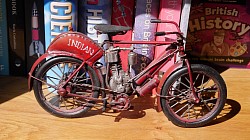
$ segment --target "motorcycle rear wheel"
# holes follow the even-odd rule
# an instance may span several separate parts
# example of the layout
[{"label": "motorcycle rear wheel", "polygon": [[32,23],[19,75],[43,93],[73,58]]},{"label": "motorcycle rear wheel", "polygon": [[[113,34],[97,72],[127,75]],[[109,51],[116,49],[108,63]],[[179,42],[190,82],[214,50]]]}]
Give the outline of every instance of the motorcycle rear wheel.
[{"label": "motorcycle rear wheel", "polygon": [[[82,63],[82,61],[78,59],[69,57],[56,57],[52,58],[46,62],[40,67],[35,75],[36,78],[41,80],[34,80],[33,89],[34,87],[34,93],[37,101],[42,108],[51,114],[58,117],[69,118],[76,118],[84,116],[92,107],[90,104],[94,104],[94,102],[88,101],[81,98],[75,97],[70,97],[66,95],[62,96],[58,94],[58,89],[59,85],[66,81],[69,77]],[[76,84],[87,84],[99,87],[100,85],[97,74],[95,72],[90,66],[86,65],[74,76],[66,86],[70,89],[73,94],[81,95],[86,96],[90,96],[95,98],[99,98],[99,92],[93,88],[82,87],[80,86],[76,86]],[[42,80],[43,82],[39,81]]]},{"label": "motorcycle rear wheel", "polygon": [[193,64],[195,65],[191,65],[191,69],[193,78],[193,83],[195,90],[196,94],[200,100],[200,103],[195,103],[192,99],[188,70],[187,67],[184,67],[171,74],[164,84],[161,93],[162,96],[169,96],[160,98],[161,106],[166,117],[174,124],[181,127],[200,127],[205,125],[212,121],[219,114],[223,108],[225,104],[227,96],[227,90],[226,85],[223,79],[217,71],[210,67],[205,65],[197,64]]}]

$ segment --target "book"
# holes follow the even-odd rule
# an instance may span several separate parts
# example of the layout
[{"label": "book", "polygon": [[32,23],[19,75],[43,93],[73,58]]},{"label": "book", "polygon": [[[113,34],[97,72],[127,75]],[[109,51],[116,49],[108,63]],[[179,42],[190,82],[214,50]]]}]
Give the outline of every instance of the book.
[{"label": "book", "polygon": [[[125,26],[133,28],[134,18],[135,1],[129,1],[117,0],[113,0],[112,11],[112,19],[111,24],[114,25]],[[125,72],[128,68],[128,55],[129,51],[121,51],[120,54],[122,65],[123,70],[125,70]],[[127,32],[127,33],[123,35],[117,35],[112,38],[114,40],[131,41],[132,39],[132,30],[128,31]],[[119,47],[128,48],[132,45],[130,44],[119,44]]]},{"label": "book", "polygon": [[[176,0],[172,1],[166,0],[160,0],[160,5],[159,16],[158,18],[162,20],[164,20],[175,21],[178,25],[180,22],[181,11],[182,5],[182,0]],[[157,32],[168,31],[177,31],[176,27],[172,24],[163,23],[159,23],[157,27]],[[172,59],[171,61],[161,68],[157,76],[156,74],[155,77],[160,77],[167,71],[170,66],[174,64],[174,62]],[[155,46],[155,50],[154,58],[160,57],[159,56],[160,54],[165,51],[165,50],[168,46],[169,45],[165,45],[163,46]],[[176,39],[176,35],[168,35],[164,36],[158,36],[156,37],[156,41],[171,41],[172,39]],[[151,93],[156,94],[156,89],[153,89]]]},{"label": "book", "polygon": [[77,31],[77,26],[78,20],[77,22],[78,5],[78,1],[76,0],[66,0],[68,1],[62,0],[44,0],[44,19],[45,39],[45,48],[47,49],[49,45],[54,38],[61,33],[69,31],[69,29],[73,28],[73,31]]},{"label": "book", "polygon": [[[69,30],[73,28],[73,31],[77,31],[77,26],[78,20],[77,22],[78,5],[78,1],[76,0],[66,0],[68,1],[62,0],[44,0],[44,19],[45,39],[45,48],[46,50],[49,46],[51,42],[56,36],[64,32],[68,32]],[[60,81],[55,78],[61,79],[60,78],[62,77],[61,73],[58,68],[53,68],[53,71],[51,70],[47,72],[47,76],[55,77],[54,79],[46,81],[48,82],[48,83],[53,85],[58,84],[59,84]],[[54,93],[54,89],[52,87],[48,86],[48,90]]]},{"label": "book", "polygon": [[[161,0],[160,2],[159,19],[163,20],[167,20],[176,22],[178,25],[180,21],[181,10],[182,6],[182,0],[176,0],[172,1],[166,0]],[[157,27],[157,32],[168,31],[177,31],[176,26],[172,24],[163,23],[159,23]],[[174,39],[176,39],[176,35],[168,35],[164,36],[158,36],[156,37],[156,41],[170,41]],[[155,53],[154,58],[157,58],[168,46],[169,45],[166,45],[162,46],[156,46],[155,49]],[[163,72],[165,72],[173,62],[174,61],[170,61],[170,63],[169,63],[163,67],[160,71]]]},{"label": "book", "polygon": [[25,15],[24,10],[24,0],[8,0],[7,2],[6,0],[7,16],[7,26],[8,36],[9,56],[9,69],[10,75],[17,76],[27,76],[26,66],[25,55],[25,24],[24,19]]},{"label": "book", "polygon": [[26,55],[27,71],[29,72],[31,68],[34,63],[41,55],[45,53],[45,42],[44,23],[44,7],[43,9],[44,2],[40,0],[25,0],[25,29],[26,51]]},{"label": "book", "polygon": [[[81,32],[85,34],[89,37],[96,42],[100,44],[101,43],[105,40],[108,40],[108,36],[107,34],[103,34],[97,35],[97,33],[94,27],[97,24],[111,24],[111,20],[112,4],[112,0],[85,0],[79,2],[79,27],[79,32]],[[104,58],[103,56],[99,61],[105,65]]]},{"label": "book", "polygon": [[108,36],[104,34],[100,35],[97,35],[97,33],[94,27],[97,24],[111,24],[111,9],[112,4],[111,0],[87,0],[83,1],[80,1],[79,6],[79,31],[85,34],[96,42],[101,43],[105,40],[108,39]]},{"label": "book", "polygon": [[1,0],[0,3],[0,75],[9,75],[9,64],[8,47],[7,30],[7,19],[6,8],[6,0]]},{"label": "book", "polygon": [[199,1],[192,1],[192,5],[191,10],[189,24],[186,49],[191,51],[190,54],[190,59],[194,61],[203,61],[225,66],[230,67],[246,68],[250,68],[249,64],[250,56],[249,50],[250,46],[250,19],[245,17],[250,17],[249,6],[250,1],[244,0],[226,0],[203,0]]},{"label": "book", "polygon": [[[159,0],[150,1],[146,0],[137,0],[136,3],[135,16],[135,20],[133,32],[133,40],[150,41],[154,41],[155,39],[154,32],[156,32],[157,25],[155,24],[151,24],[149,20],[158,18],[159,11]],[[145,44],[136,44],[135,46],[134,44],[135,50],[133,51],[137,53],[137,61],[138,63],[136,65],[132,66],[133,71],[134,74],[138,74],[140,72],[153,60],[154,54],[154,47],[153,45]]]}]

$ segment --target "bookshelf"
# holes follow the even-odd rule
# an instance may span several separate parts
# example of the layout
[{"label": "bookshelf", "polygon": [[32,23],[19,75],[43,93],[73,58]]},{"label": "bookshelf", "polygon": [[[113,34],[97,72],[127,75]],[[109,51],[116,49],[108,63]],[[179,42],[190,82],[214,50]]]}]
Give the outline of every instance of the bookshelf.
[{"label": "bookshelf", "polygon": [[[137,30],[144,25],[150,30],[151,34],[160,29],[159,25],[150,24],[146,25],[148,19],[141,18],[144,14],[151,18],[158,18],[162,15],[161,11],[164,11],[169,20],[174,9],[175,11],[174,20],[180,23],[181,30],[187,38],[187,42],[186,49],[192,52],[190,55],[194,62],[203,60],[231,67],[250,68],[250,54],[248,51],[250,44],[250,22],[249,18],[244,18],[250,15],[249,1],[245,0],[241,1],[205,0],[192,1],[190,0],[172,0],[174,1],[160,0],[151,1],[143,0],[136,0],[128,2],[123,0],[88,0],[84,1],[70,0],[66,1],[62,0],[22,0],[18,1],[14,0],[1,0],[1,16],[0,20],[1,24],[0,35],[1,42],[0,47],[0,75],[23,76],[27,75],[33,63],[45,52],[51,41],[56,35],[62,32],[68,31],[68,26],[72,26],[74,31],[78,31],[86,34],[99,43],[108,37],[104,35],[96,39],[95,30],[92,29],[95,24],[114,24],[118,25],[129,26],[133,29],[124,36],[117,36],[113,39],[132,40],[144,39],[153,40],[157,39],[153,36],[146,38],[138,34],[144,32]],[[227,56],[213,56],[203,57],[199,56],[202,50],[203,43],[208,42],[205,38],[210,38],[213,31],[222,28],[226,31],[227,38],[225,38],[229,45],[231,53]],[[141,52],[136,52],[148,59],[139,59],[151,61],[158,52],[152,48],[145,47]],[[127,69],[126,64],[126,59],[127,51],[121,54],[123,61],[123,70]],[[144,66],[142,62],[141,66]]]}]

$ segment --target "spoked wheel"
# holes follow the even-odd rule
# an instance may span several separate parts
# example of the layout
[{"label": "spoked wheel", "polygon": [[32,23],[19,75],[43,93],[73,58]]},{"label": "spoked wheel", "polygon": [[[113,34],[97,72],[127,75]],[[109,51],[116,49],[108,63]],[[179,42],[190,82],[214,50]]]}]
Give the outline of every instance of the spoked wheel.
[{"label": "spoked wheel", "polygon": [[224,106],[226,101],[227,95],[227,91],[226,86],[224,81],[218,72],[212,68],[204,65],[196,64],[191,66],[193,77],[193,83],[196,94],[201,102],[197,103],[193,99],[191,92],[190,81],[188,70],[186,67],[179,70],[173,73],[164,84],[161,93],[161,95],[166,97],[161,97],[160,101],[164,113],[172,123],[178,126],[185,127],[198,127],[203,126],[211,121],[220,113]]},{"label": "spoked wheel", "polygon": [[[99,81],[95,72],[91,67],[86,65],[79,71],[77,73],[66,85],[66,90],[60,89],[60,85],[64,83],[76,70],[81,65],[82,61],[74,58],[66,57],[57,57],[49,60],[42,65],[37,72],[35,76],[38,80],[34,80],[34,92],[36,99],[42,108],[48,112],[56,116],[70,118],[81,117],[90,109],[94,102],[92,102],[76,96],[69,96],[67,95],[69,92],[74,95],[86,96],[91,97],[98,98],[99,94],[97,90],[93,90],[93,86],[99,87],[100,85]],[[82,84],[91,86],[79,86]],[[57,93],[66,93],[63,95]]]}]

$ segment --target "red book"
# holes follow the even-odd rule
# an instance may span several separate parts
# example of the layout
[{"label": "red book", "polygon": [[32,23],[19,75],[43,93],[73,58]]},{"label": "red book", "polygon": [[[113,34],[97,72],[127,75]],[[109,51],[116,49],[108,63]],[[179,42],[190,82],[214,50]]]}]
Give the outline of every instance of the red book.
[{"label": "red book", "polygon": [[[159,19],[163,20],[167,20],[174,21],[179,24],[180,20],[181,8],[182,4],[182,0],[168,1],[170,0],[161,0],[160,2],[160,6]],[[159,25],[158,23],[157,30],[158,32],[165,31],[177,31],[175,26],[172,24],[168,24],[160,23]],[[168,46],[156,46],[155,49],[155,53],[154,58],[158,57],[162,51],[163,52],[167,47]],[[158,41],[165,41],[165,36],[157,36],[156,39]],[[168,35],[167,38],[168,40],[175,39],[176,37],[176,35]],[[161,71],[165,72],[168,68],[168,64],[161,69]]]},{"label": "red book", "polygon": [[[134,1],[114,0],[113,0],[112,17],[112,22],[111,20],[112,25],[114,25],[127,26],[132,28],[134,20],[134,14],[133,16],[134,11],[134,7],[135,5]],[[132,31],[133,30],[129,31],[124,35],[118,35],[113,37],[113,40],[117,40],[130,41],[132,40]],[[128,61],[127,58],[129,51],[121,51],[120,54],[122,62],[122,66],[124,70],[127,70]],[[132,45],[128,44],[120,44],[119,47],[123,47],[128,48]]]},{"label": "red book", "polygon": [[189,21],[189,27],[187,39],[187,43],[186,48],[191,50],[191,59],[195,61],[207,61],[211,63],[215,63],[221,65],[232,67],[250,68],[249,64],[250,52],[249,54],[250,44],[250,18],[247,18],[250,16],[249,5],[250,4],[249,0],[223,1],[218,2],[216,1],[203,0],[203,2],[192,1],[192,5],[191,10]]}]

